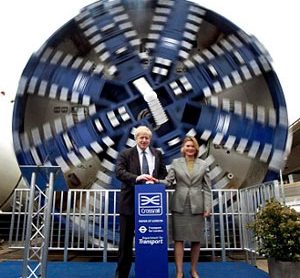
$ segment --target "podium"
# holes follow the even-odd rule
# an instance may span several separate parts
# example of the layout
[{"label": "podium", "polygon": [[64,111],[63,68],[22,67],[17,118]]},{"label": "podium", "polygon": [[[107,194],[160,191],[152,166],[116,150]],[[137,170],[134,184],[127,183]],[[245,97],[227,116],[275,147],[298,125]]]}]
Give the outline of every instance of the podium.
[{"label": "podium", "polygon": [[167,232],[166,197],[165,186],[160,184],[144,184],[135,186],[135,272],[136,278],[168,278],[168,241]]},{"label": "podium", "polygon": [[[45,278],[46,276],[49,240],[51,212],[53,200],[53,191],[66,191],[67,189],[64,178],[59,166],[46,166],[26,165],[20,167],[23,177],[28,181],[30,181],[30,188],[28,209],[27,210],[28,214],[26,224],[26,232],[22,273],[22,278],[33,277],[40,277]],[[34,211],[35,205],[38,208]]]}]

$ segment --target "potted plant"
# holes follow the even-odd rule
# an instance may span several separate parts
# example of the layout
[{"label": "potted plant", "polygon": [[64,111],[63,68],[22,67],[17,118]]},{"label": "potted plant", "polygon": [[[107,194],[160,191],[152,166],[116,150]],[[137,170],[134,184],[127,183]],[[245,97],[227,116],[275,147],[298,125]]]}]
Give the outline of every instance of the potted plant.
[{"label": "potted plant", "polygon": [[300,215],[293,209],[275,200],[268,201],[265,207],[261,208],[257,213],[254,222],[249,225],[253,232],[257,240],[259,254],[267,257],[268,259],[269,274],[271,278],[287,278],[300,277]]}]

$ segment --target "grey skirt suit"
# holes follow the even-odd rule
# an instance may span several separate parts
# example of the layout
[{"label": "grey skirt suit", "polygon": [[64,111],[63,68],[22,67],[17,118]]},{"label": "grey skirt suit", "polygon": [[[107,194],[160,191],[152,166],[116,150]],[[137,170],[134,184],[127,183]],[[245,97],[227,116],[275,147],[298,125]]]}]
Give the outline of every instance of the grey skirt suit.
[{"label": "grey skirt suit", "polygon": [[165,180],[161,181],[169,186],[175,184],[175,191],[171,200],[172,222],[172,232],[173,240],[178,241],[202,242],[204,238],[204,222],[203,211],[211,212],[211,192],[210,181],[207,175],[208,169],[207,163],[199,158],[195,159],[193,168],[191,172],[188,170],[185,158],[183,156],[182,158],[174,159],[172,163],[167,176]]}]

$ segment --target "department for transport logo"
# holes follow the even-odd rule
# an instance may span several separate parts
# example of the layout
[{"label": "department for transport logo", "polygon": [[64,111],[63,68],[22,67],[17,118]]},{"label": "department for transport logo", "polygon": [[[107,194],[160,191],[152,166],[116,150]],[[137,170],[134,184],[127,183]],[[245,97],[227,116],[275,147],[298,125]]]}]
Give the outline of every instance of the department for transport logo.
[{"label": "department for transport logo", "polygon": [[138,193],[138,212],[140,216],[157,216],[162,215],[163,211],[162,202],[162,193],[157,192],[159,193]]}]

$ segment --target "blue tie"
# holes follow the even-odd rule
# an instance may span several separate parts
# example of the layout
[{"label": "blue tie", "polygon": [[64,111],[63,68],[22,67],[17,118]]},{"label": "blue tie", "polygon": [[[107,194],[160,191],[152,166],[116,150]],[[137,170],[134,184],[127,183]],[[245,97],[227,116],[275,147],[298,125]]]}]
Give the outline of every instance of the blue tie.
[{"label": "blue tie", "polygon": [[148,162],[146,157],[146,153],[144,150],[142,153],[142,174],[149,174],[149,167]]}]

